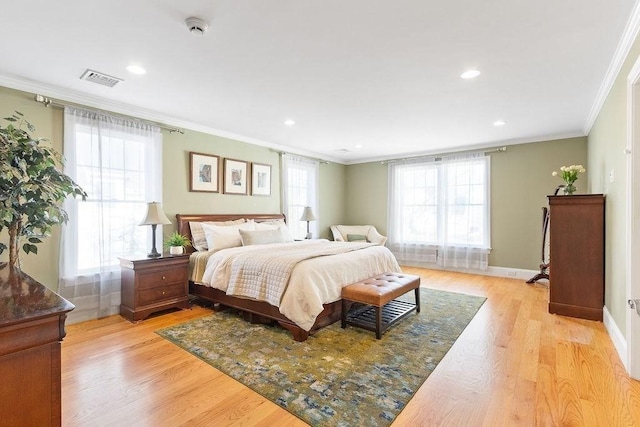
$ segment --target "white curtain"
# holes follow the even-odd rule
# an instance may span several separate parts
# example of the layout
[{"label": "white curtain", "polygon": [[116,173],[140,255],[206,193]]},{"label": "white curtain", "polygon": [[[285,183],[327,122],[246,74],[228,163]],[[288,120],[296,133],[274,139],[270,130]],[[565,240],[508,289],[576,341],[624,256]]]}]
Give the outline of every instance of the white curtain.
[{"label": "white curtain", "polygon": [[[152,201],[161,202],[162,188],[162,136],[159,127],[135,120],[112,116],[104,113],[67,107],[64,114],[64,139],[65,171],[89,194],[86,201],[69,198],[65,201],[65,208],[69,215],[69,222],[62,229],[60,259],[59,293],[76,305],[76,309],[69,316],[70,323],[119,313],[120,297],[120,270],[118,256],[144,257],[151,247],[151,232],[149,226],[138,226],[146,212],[146,203]],[[156,238],[162,243],[162,227],[158,227]]]},{"label": "white curtain", "polygon": [[286,215],[287,223],[294,237],[298,239],[302,239],[306,236],[307,222],[299,221],[304,211],[305,206],[310,206],[317,220],[309,222],[309,228],[310,232],[314,237],[318,237],[318,228],[319,215],[318,208],[319,162],[316,160],[284,153],[282,156],[282,205],[283,211]]},{"label": "white curtain", "polygon": [[437,259],[437,225],[435,221],[437,217],[436,205],[437,197],[437,170],[434,158],[411,159],[390,163],[388,167],[388,220],[387,229],[388,237],[387,246],[394,254],[400,263],[414,263],[418,262],[435,263]]},{"label": "white curtain", "polygon": [[388,245],[401,263],[436,263],[443,267],[462,268],[486,270],[488,266],[488,257],[490,250],[490,200],[489,196],[490,158],[482,153],[438,158],[413,159],[391,163],[389,167],[389,204]]}]

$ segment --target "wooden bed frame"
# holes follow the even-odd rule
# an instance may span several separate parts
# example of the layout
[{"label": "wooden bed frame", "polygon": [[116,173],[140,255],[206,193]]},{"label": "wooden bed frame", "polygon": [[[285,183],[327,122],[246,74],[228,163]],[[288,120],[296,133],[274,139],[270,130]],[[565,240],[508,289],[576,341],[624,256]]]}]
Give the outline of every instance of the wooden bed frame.
[{"label": "wooden bed frame", "polygon": [[[189,293],[197,297],[221,306],[234,308],[243,312],[246,319],[252,323],[269,323],[275,321],[291,332],[295,341],[305,341],[310,334],[341,319],[342,307],[341,300],[324,305],[324,309],[318,316],[310,331],[303,330],[292,321],[280,313],[278,308],[265,302],[251,300],[230,296],[217,289],[196,284],[189,281]],[[241,218],[252,219],[257,222],[280,220],[286,220],[284,214],[176,214],[178,232],[192,239],[189,222],[194,221],[200,222],[207,221],[227,221]],[[186,251],[190,253],[195,250],[190,246]]]}]

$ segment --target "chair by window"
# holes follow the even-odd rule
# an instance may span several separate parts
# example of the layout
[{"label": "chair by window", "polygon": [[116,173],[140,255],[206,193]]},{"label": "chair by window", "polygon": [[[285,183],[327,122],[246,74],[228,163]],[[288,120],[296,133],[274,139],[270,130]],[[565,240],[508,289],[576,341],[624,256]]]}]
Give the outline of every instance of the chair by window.
[{"label": "chair by window", "polygon": [[373,225],[335,225],[330,227],[335,241],[347,242],[350,241],[361,241],[365,240],[368,242],[375,243],[379,245],[384,246],[387,240],[386,236],[381,235]]}]

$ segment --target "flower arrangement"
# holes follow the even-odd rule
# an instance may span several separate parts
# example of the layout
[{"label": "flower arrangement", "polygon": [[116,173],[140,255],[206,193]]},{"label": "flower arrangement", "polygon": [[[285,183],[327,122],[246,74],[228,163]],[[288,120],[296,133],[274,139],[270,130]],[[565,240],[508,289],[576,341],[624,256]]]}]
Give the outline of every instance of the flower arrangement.
[{"label": "flower arrangement", "polygon": [[552,176],[560,176],[562,180],[566,183],[563,190],[566,195],[572,195],[576,190],[574,184],[578,177],[578,173],[584,173],[586,172],[585,168],[581,165],[573,165],[569,166],[561,166],[559,175],[557,171],[552,171]]}]

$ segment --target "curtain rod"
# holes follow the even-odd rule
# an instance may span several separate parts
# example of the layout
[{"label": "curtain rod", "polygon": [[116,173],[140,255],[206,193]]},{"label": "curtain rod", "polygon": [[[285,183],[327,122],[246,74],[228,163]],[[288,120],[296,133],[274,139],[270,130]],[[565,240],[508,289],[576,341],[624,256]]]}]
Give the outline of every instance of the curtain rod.
[{"label": "curtain rod", "polygon": [[483,153],[485,154],[501,152],[507,152],[507,146],[502,146],[494,148],[491,149],[474,151],[464,152],[465,151],[446,153],[438,155],[422,155],[400,158],[383,161],[379,162],[383,165],[402,161],[406,160],[419,159],[423,158],[426,159],[430,159],[432,158],[437,161],[442,159],[443,155],[444,156],[459,154],[466,154]]},{"label": "curtain rod", "polygon": [[323,159],[311,157],[294,153],[290,153],[283,151],[273,150],[271,151],[275,151],[280,155],[287,155],[287,154],[300,157],[319,162],[321,164],[329,164],[332,162]]},{"label": "curtain rod", "polygon": [[[101,111],[96,109],[84,107],[84,106],[67,103],[60,102],[44,96],[39,94],[35,94],[34,101],[41,103],[46,107],[63,108],[68,106],[81,108],[92,111]],[[146,120],[142,120],[156,125],[162,129],[166,130],[171,134],[175,133],[184,134],[184,130],[177,128],[173,128],[159,123]],[[131,118],[131,117],[115,113],[107,112],[110,114],[121,117]],[[142,119],[133,118],[137,120],[141,120]]]}]

